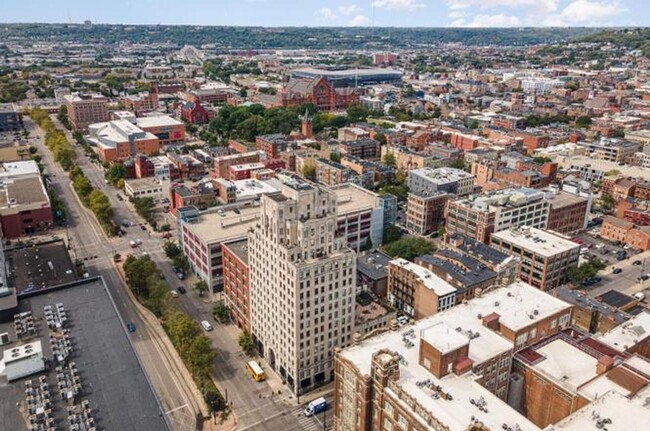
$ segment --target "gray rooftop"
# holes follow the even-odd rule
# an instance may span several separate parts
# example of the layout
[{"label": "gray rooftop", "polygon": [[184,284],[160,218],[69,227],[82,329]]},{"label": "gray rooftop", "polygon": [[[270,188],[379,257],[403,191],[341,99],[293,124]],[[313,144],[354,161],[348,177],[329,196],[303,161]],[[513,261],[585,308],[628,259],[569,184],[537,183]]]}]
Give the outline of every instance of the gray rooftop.
[{"label": "gray rooftop", "polygon": [[[123,322],[105,285],[100,278],[84,280],[76,285],[20,299],[19,303],[20,311],[31,311],[46,357],[52,358],[44,317],[44,306],[63,303],[69,317],[68,326],[73,343],[73,359],[81,377],[82,392],[81,398],[89,401],[97,429],[110,430],[156,431],[169,429],[152,389],[138,360]],[[38,374],[9,384],[4,379],[0,379],[0,416],[2,420],[2,430],[25,430],[25,423],[15,403],[24,401],[25,391],[24,380],[38,378]],[[67,421],[63,403],[56,387],[55,371],[53,366],[50,371],[44,373],[51,388],[51,398],[53,405],[53,414],[60,426]],[[0,332],[9,332],[11,341],[16,339],[12,323],[0,325]],[[11,343],[6,349],[16,345]]]},{"label": "gray rooftop", "polygon": [[[421,264],[418,260],[426,264],[423,266],[431,265],[437,267],[447,275],[461,284],[463,288],[469,288],[477,284],[496,278],[497,274],[475,259],[454,251],[442,249],[435,252],[435,255],[425,255],[417,258],[416,263]],[[445,258],[456,261],[463,265],[465,268],[455,264],[442,258]]]},{"label": "gray rooftop", "polygon": [[357,255],[357,271],[367,276],[373,280],[378,280],[387,277],[387,267],[392,258],[386,254],[378,250],[374,250],[362,255]]},{"label": "gray rooftop", "polygon": [[495,265],[500,264],[511,256],[494,249],[483,243],[475,240],[461,233],[450,233],[448,236],[449,240],[461,240],[463,243],[455,247],[462,252],[472,256],[480,257],[481,260],[487,261]]}]

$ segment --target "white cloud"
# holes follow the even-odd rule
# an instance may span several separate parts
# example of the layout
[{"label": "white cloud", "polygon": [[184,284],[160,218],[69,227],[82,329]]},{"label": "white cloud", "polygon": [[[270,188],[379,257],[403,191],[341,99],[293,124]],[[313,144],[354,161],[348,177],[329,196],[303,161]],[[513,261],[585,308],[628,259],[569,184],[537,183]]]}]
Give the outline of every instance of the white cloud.
[{"label": "white cloud", "polygon": [[360,14],[359,14],[355,16],[348,22],[348,25],[355,27],[361,27],[370,25],[371,21],[367,16]]},{"label": "white cloud", "polygon": [[328,20],[335,20],[337,17],[336,13],[331,9],[326,7],[316,11],[316,15],[317,15],[322,18]]},{"label": "white cloud", "polygon": [[519,18],[515,16],[510,16],[502,14],[495,15],[474,15],[473,20],[464,26],[471,27],[515,27],[520,25],[521,23]]},{"label": "white cloud", "polygon": [[455,20],[463,18],[466,16],[466,13],[460,10],[449,11],[448,17],[451,19],[455,19]]},{"label": "white cloud", "polygon": [[558,6],[559,0],[446,0],[448,7],[453,10],[464,9],[471,7],[476,7],[480,9],[486,9],[499,7],[528,9],[530,12],[547,13],[551,13],[556,11]]},{"label": "white cloud", "polygon": [[376,0],[375,0],[372,5],[380,9],[393,10],[404,10],[411,11],[422,8],[426,8],[426,5],[422,3],[418,3],[417,0]]},{"label": "white cloud", "polygon": [[355,4],[351,4],[353,5],[342,5],[338,7],[338,12],[342,15],[347,16],[351,16],[358,13],[363,11],[363,9]]},{"label": "white cloud", "polygon": [[605,1],[574,0],[563,9],[560,13],[548,15],[542,22],[543,25],[550,26],[567,26],[579,24],[606,24],[609,17],[610,18],[629,11],[617,0]]}]

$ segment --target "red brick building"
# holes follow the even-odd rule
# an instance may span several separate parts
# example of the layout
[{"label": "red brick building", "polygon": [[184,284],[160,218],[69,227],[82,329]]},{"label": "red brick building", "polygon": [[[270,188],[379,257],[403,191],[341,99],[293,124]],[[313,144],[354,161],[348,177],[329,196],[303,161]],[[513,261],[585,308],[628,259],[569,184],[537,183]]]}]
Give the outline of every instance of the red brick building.
[{"label": "red brick building", "polygon": [[[47,230],[53,226],[53,215],[48,195],[39,174],[31,174],[5,178],[5,190],[0,195],[0,222],[3,236],[8,239],[13,239]],[[21,164],[30,162],[17,162]]]},{"label": "red brick building", "polygon": [[248,259],[248,241],[245,239],[237,241],[223,244],[222,249],[223,271],[223,286],[231,317],[238,327],[245,331],[250,331],[250,289]]},{"label": "red brick building", "polygon": [[193,124],[204,124],[209,123],[210,119],[214,118],[214,112],[208,110],[204,108],[200,102],[184,102],[179,107],[179,114],[182,119],[187,122]]},{"label": "red brick building", "polygon": [[266,154],[267,158],[275,159],[279,157],[280,153],[286,151],[289,145],[289,141],[287,140],[285,135],[279,134],[272,134],[270,135],[261,135],[256,137],[256,146],[257,150],[264,151]]},{"label": "red brick building", "polygon": [[335,88],[330,85],[325,77],[320,76],[312,79],[306,78],[292,78],[284,89],[279,92],[277,96],[277,104],[284,107],[297,106],[307,103],[312,103],[317,106],[319,110],[329,111],[347,109],[349,106],[360,103],[360,94],[358,90],[352,87],[340,88]]}]

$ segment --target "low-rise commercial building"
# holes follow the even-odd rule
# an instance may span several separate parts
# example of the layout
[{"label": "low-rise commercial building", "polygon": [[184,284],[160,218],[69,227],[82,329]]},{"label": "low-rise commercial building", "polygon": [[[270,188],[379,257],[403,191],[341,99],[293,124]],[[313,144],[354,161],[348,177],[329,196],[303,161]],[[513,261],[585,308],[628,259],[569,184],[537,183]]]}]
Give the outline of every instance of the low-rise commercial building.
[{"label": "low-rise commercial building", "polygon": [[94,148],[101,160],[110,163],[118,161],[125,161],[139,154],[146,155],[152,155],[159,152],[161,148],[161,142],[156,136],[143,130],[134,124],[127,120],[115,120],[110,122],[96,123],[88,125],[89,133],[87,139]]},{"label": "low-rise commercial building", "polygon": [[232,320],[240,328],[245,331],[250,333],[250,285],[249,281],[250,271],[248,264],[248,243],[247,239],[244,239],[222,244],[223,275],[223,287],[228,307]]},{"label": "low-rise commercial building", "polygon": [[474,186],[474,176],[462,170],[453,168],[443,168],[433,169],[425,167],[408,171],[408,175],[407,184],[411,193],[422,196],[427,196],[438,192],[442,192],[460,196],[472,194]]},{"label": "low-rise commercial building", "polygon": [[500,251],[519,258],[518,277],[522,280],[545,291],[558,287],[566,281],[567,271],[569,267],[577,265],[581,246],[568,239],[552,233],[531,227],[518,227],[493,233],[491,239],[491,246]]},{"label": "low-rise commercial building", "polygon": [[388,293],[387,298],[390,304],[398,310],[417,320],[427,317],[452,307],[456,304],[456,288],[424,267],[404,259],[399,258],[390,262],[388,269]]},{"label": "low-rise commercial building", "polygon": [[415,259],[415,263],[428,269],[441,278],[456,288],[456,305],[474,297],[489,288],[496,287],[497,279],[498,274],[490,269],[479,261],[461,253],[447,249],[441,249],[434,252],[430,255],[424,255]]},{"label": "low-rise commercial building", "polygon": [[179,144],[185,142],[186,136],[185,124],[169,116],[161,115],[155,115],[157,116],[140,117],[136,119],[136,125],[143,130],[156,136],[160,141],[162,145]]},{"label": "low-rise commercial building", "polygon": [[164,182],[156,178],[143,178],[139,179],[128,179],[124,181],[124,189],[125,193],[128,197],[137,198],[151,197],[155,200],[163,198],[167,195],[167,187]]},{"label": "low-rise commercial building", "polygon": [[438,193],[432,193],[427,196],[423,196],[411,193],[408,194],[407,213],[406,227],[409,232],[418,235],[427,235],[437,231],[442,227],[445,221],[444,217],[447,201],[454,197],[450,194],[442,192]]},{"label": "low-rise commercial building", "polygon": [[[341,431],[378,430],[419,430],[442,429],[452,431],[465,431],[469,429],[502,429],[504,424],[514,429],[515,425],[522,431],[540,431],[537,426],[505,403],[509,386],[513,351],[530,345],[567,327],[571,318],[571,306],[528,285],[520,282],[504,288],[494,290],[467,302],[424,319],[407,328],[358,341],[355,345],[336,353],[335,360],[334,409],[334,428]],[[479,422],[483,428],[475,428]]]},{"label": "low-rise commercial building", "polygon": [[543,229],[547,226],[549,214],[550,203],[545,200],[545,194],[539,190],[523,188],[507,189],[487,195],[473,196],[466,198],[448,201],[445,209],[446,229],[447,233],[461,233],[484,243],[488,243],[491,234],[516,226],[529,226]]}]

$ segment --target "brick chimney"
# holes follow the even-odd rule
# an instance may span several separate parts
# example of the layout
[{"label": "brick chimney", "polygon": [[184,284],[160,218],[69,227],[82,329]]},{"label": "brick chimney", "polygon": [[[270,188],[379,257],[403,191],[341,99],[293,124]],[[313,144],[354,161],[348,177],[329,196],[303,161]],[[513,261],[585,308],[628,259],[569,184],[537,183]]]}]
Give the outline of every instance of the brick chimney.
[{"label": "brick chimney", "polygon": [[494,331],[498,331],[499,329],[499,320],[500,316],[498,313],[494,312],[482,318],[483,327],[484,326]]},{"label": "brick chimney", "polygon": [[466,357],[461,357],[456,360],[456,361],[453,366],[453,370],[455,374],[459,376],[464,374],[467,372],[471,371],[473,366],[473,361],[470,359]]},{"label": "brick chimney", "polygon": [[596,367],[596,373],[599,375],[603,374],[613,368],[614,364],[614,359],[610,356],[606,355],[602,355],[598,360]]}]

